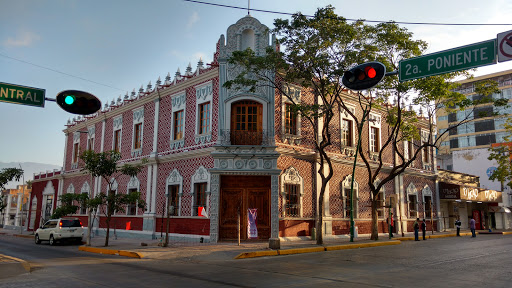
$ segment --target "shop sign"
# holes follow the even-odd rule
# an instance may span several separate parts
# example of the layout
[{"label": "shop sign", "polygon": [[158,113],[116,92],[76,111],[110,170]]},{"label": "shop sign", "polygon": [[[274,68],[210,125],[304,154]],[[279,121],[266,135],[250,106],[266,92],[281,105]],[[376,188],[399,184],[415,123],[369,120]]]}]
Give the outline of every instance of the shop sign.
[{"label": "shop sign", "polygon": [[502,193],[494,190],[484,190],[479,193],[478,201],[487,202],[502,202]]},{"label": "shop sign", "polygon": [[439,186],[440,188],[440,199],[460,199],[460,186],[458,185],[450,184],[441,182]]},{"label": "shop sign", "polygon": [[471,201],[475,201],[478,199],[479,193],[479,189],[474,187],[462,187],[462,195],[461,199],[469,200]]}]

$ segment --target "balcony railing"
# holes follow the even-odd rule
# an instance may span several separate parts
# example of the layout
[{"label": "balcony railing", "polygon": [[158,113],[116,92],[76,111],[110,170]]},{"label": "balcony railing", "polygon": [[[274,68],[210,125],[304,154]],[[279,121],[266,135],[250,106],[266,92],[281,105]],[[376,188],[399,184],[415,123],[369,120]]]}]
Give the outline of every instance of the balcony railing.
[{"label": "balcony railing", "polygon": [[252,131],[230,130],[221,130],[220,140],[222,145],[244,145],[265,146],[269,146],[271,142],[272,136],[269,132],[265,130],[259,131]]}]

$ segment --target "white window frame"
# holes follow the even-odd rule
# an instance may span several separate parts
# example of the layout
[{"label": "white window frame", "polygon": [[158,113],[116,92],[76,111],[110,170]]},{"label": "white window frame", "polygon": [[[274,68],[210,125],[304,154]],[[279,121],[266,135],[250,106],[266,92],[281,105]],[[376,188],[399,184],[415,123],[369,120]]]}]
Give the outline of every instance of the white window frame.
[{"label": "white window frame", "polygon": [[424,217],[426,220],[426,218],[430,219],[430,211],[426,211],[426,196],[430,197],[431,201],[432,211],[433,209],[433,195],[432,191],[428,185],[425,185],[423,189],[422,190],[422,198],[423,202],[422,204],[424,213]]},{"label": "white window frame", "polygon": [[303,179],[300,175],[298,170],[295,167],[291,166],[288,169],[284,170],[280,176],[280,180],[281,184],[280,186],[282,201],[282,217],[289,217],[286,214],[286,198],[287,194],[285,189],[287,184],[292,185],[299,185],[299,215],[293,218],[303,217],[303,199],[304,193],[303,188],[304,184],[303,183]]},{"label": "white window frame", "polygon": [[282,139],[284,143],[299,145],[301,141],[301,117],[300,113],[297,113],[296,118],[297,125],[296,129],[296,134],[292,134],[286,133],[286,104],[293,105],[294,101],[296,105],[297,104],[301,104],[301,87],[293,84],[285,83],[283,87],[285,94],[292,98],[293,103],[289,98],[285,95],[281,95],[281,110],[282,108],[281,119],[282,127],[281,131]]},{"label": "white window frame", "polygon": [[[423,169],[428,169],[431,167],[432,157],[432,148],[430,147],[424,147],[421,152],[421,159],[423,166],[422,164]],[[421,145],[425,144],[423,143],[428,143],[429,139],[429,132],[426,130],[422,129],[421,132]],[[425,153],[427,153],[427,161],[425,161]]]},{"label": "white window frame", "polygon": [[[410,183],[406,190],[407,192],[407,213],[408,211],[407,217],[410,219],[415,218],[414,219],[418,218],[418,210],[419,206],[418,199],[419,201],[417,190],[414,184],[412,183]],[[415,216],[414,216],[411,218],[411,213],[409,204],[409,195],[414,195],[416,199]]]},{"label": "white window frame", "polygon": [[169,190],[169,186],[178,186],[178,207],[174,208],[179,210],[178,211],[177,216],[181,216],[181,207],[183,192],[183,178],[177,169],[175,168],[169,175],[166,180],[166,191],[165,193],[167,198],[166,199],[166,212],[168,208],[167,206],[168,200],[168,199],[170,191]]},{"label": "white window frame", "polygon": [[[386,203],[386,195],[385,186],[382,186],[382,187],[379,192],[380,195],[382,192],[382,201],[383,201],[377,209],[377,218],[381,219],[385,219],[386,217],[385,209]],[[376,179],[375,183],[374,181],[374,186],[378,186],[379,185],[381,181],[380,179]],[[378,214],[379,210],[380,211],[382,212],[382,216],[380,218]]]},{"label": "white window frame", "polygon": [[[355,147],[356,136],[357,132],[356,123],[355,119],[345,109],[340,113],[340,137],[341,143],[343,140],[343,133],[344,129],[343,120],[347,120],[352,122],[352,137],[351,141],[352,145],[350,146],[344,145],[342,142],[341,146],[344,147]],[[347,105],[348,111],[349,109],[351,113],[355,115],[355,107],[350,105],[351,106]]]},{"label": "white window frame", "polygon": [[[78,167],[79,158],[80,148],[80,135],[81,133],[77,131],[73,133],[73,137],[72,154],[71,165],[71,169],[77,169]],[[75,156],[76,154],[76,158]]]},{"label": "white window frame", "polygon": [[[133,122],[132,129],[133,133],[132,137],[132,141],[131,156],[133,157],[137,157],[142,155],[144,139],[144,107],[139,107],[141,108],[134,109],[133,112]],[[141,144],[139,148],[136,149],[135,146],[136,137],[135,132],[135,128],[137,124],[141,124],[141,131],[140,140]]]},{"label": "white window frame", "polygon": [[[202,84],[196,87],[196,115],[195,120],[196,118],[195,129],[195,144],[203,144],[211,141],[212,129],[212,123],[213,117],[212,113],[213,107],[213,85],[211,80],[207,82]],[[209,108],[209,121],[208,133],[199,134],[200,119],[199,110],[199,106],[208,102],[210,103]]]},{"label": "white window frame", "polygon": [[116,131],[120,131],[119,134],[120,135],[119,140],[119,151],[117,152],[121,153],[122,149],[122,133],[123,119],[122,115],[118,115],[120,116],[113,118],[113,123],[112,142],[112,149],[110,150],[115,150],[115,135]]},{"label": "white window frame", "polygon": [[[371,154],[372,153],[380,153],[382,145],[382,141],[381,140],[382,136],[381,121],[381,116],[377,114],[373,113],[370,113],[368,123],[369,121],[368,130],[368,144],[369,144],[368,148]],[[371,139],[371,134],[372,128],[377,128],[379,132],[378,139],[378,152],[373,152],[372,149],[373,145]]]},{"label": "white window frame", "polygon": [[[170,144],[170,149],[178,149],[184,147],[186,131],[186,94],[184,91],[170,96],[171,98],[171,123]],[[183,109],[183,124],[182,122],[183,137],[179,140],[174,139],[174,132],[175,112],[181,111]]]},{"label": "white window frame", "polygon": [[[126,193],[128,195],[130,191],[135,189],[138,192],[140,192],[140,183],[139,179],[135,176],[134,176],[132,177],[131,177],[129,183],[128,181]],[[135,210],[135,214],[129,214],[130,204],[127,204],[126,213],[127,216],[136,216],[139,214],[138,211],[139,210],[137,206],[138,204],[139,203],[135,203],[136,208]]]},{"label": "white window frame", "polygon": [[[90,186],[88,182],[86,181],[85,181],[82,186],[81,190],[81,194],[85,194],[84,193],[90,196]],[[86,210],[82,210],[83,208],[84,207],[80,207],[79,212],[80,215],[86,215],[87,213],[87,208],[84,209]],[[81,213],[84,211],[85,213]]]},{"label": "white window frame", "polygon": [[[344,179],[341,186],[342,186],[342,190],[341,192],[343,204],[343,218],[347,219],[346,214],[347,216],[347,210],[351,209],[350,208],[346,206],[346,202],[349,197],[348,193],[345,193],[346,190],[350,190],[351,185],[352,175],[347,175]],[[359,214],[359,194],[358,183],[354,178],[354,183],[353,187],[354,193],[353,206],[354,210],[353,208],[354,219],[358,218]]]},{"label": "white window frame", "polygon": [[[95,141],[95,126],[91,126],[87,128],[88,132],[87,137],[87,150],[91,150],[94,151]],[[92,144],[92,145],[89,144],[93,143]]]},{"label": "white window frame", "polygon": [[209,215],[210,197],[211,192],[210,187],[210,183],[211,175],[205,167],[201,165],[195,172],[192,176],[191,181],[190,194],[192,195],[191,210],[191,215],[194,215],[194,204],[196,199],[195,190],[196,183],[207,183],[206,192],[205,190],[206,196],[206,206],[208,207],[205,207],[207,215]]}]

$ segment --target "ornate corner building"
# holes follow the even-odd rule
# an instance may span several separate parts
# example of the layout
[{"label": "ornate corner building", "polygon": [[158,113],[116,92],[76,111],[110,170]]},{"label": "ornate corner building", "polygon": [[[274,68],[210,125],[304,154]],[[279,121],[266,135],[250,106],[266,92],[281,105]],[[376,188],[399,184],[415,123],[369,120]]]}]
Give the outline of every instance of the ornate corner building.
[{"label": "ornate corner building", "polygon": [[[357,136],[355,122],[346,112],[339,111],[333,122],[334,142],[329,151],[334,163],[334,175],[325,193],[323,211],[318,211],[320,187],[318,157],[313,144],[314,130],[310,123],[291,112],[290,103],[277,89],[263,83],[254,92],[241,88],[226,89],[223,84],[240,73],[240,68],[227,62],[233,51],[250,48],[258,55],[263,55],[268,46],[276,48],[276,40],[267,27],[248,14],[229,27],[226,36],[221,35],[212,62],[206,65],[200,60],[194,72],[190,64],[183,75],[178,69],[173,79],[168,75],[164,82],[157,80],[154,87],[150,84],[105,106],[99,113],[67,122],[63,172],[36,176],[32,195],[34,219],[28,229],[35,229],[59,205],[58,197],[66,193],[88,193],[92,196],[106,189],[107,183],[83,172],[79,152],[88,149],[100,152],[114,150],[122,153],[121,163],[139,163],[146,158],[145,169],[134,178],[121,177],[113,184],[117,194],[140,191],[147,204],[146,210],[130,206],[113,217],[117,233],[120,237],[154,237],[163,231],[167,212],[172,214],[168,230],[174,238],[202,239],[211,242],[236,239],[239,216],[242,241],[249,238],[247,209],[257,209],[257,239],[268,240],[312,235],[319,213],[323,215],[323,231],[327,237],[346,237],[349,232],[349,192]],[[382,203],[393,203],[391,209],[398,224],[393,226],[410,232],[416,217],[426,218],[437,229],[439,200],[437,196],[433,151],[426,151],[404,173],[385,185],[378,196]],[[357,165],[355,179],[354,218],[360,234],[371,233],[371,201],[366,171],[362,165]],[[362,145],[370,157],[377,157],[387,132],[384,114],[373,111],[371,124],[365,126],[362,136]],[[309,89],[279,80],[277,75],[270,74],[295,101],[306,103],[319,103],[317,98]],[[378,232],[387,232],[388,209],[383,206],[378,209]],[[387,168],[394,164],[393,151],[383,151],[382,158]],[[356,96],[347,91],[346,100],[354,102],[353,111],[360,116]],[[80,208],[75,216],[87,224],[87,211]],[[104,222],[101,215],[92,228],[101,232]],[[404,151],[415,147],[404,142]]]}]

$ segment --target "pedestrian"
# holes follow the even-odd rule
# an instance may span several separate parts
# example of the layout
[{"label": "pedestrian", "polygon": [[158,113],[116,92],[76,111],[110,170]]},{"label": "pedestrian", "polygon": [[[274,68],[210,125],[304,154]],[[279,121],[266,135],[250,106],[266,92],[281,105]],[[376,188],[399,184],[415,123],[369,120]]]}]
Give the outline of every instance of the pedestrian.
[{"label": "pedestrian", "polygon": [[472,237],[476,237],[475,228],[476,230],[476,222],[472,215],[471,218],[469,222],[470,228],[472,235]]},{"label": "pedestrian", "polygon": [[419,234],[418,236],[419,230],[419,218],[417,218],[413,225],[414,231],[415,241],[419,241]]},{"label": "pedestrian", "polygon": [[426,221],[424,218],[422,224],[421,222],[421,226],[422,232],[423,240],[426,240],[425,236],[426,232]]},{"label": "pedestrian", "polygon": [[455,222],[455,227],[456,225],[457,232],[456,236],[460,237],[460,236],[461,220],[460,222],[459,218],[458,216]]}]

